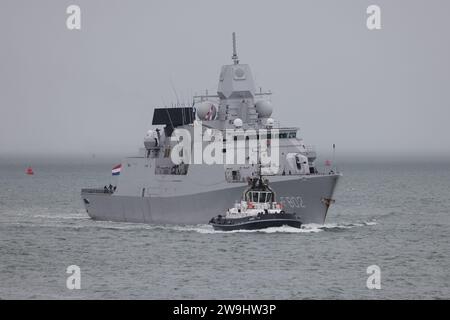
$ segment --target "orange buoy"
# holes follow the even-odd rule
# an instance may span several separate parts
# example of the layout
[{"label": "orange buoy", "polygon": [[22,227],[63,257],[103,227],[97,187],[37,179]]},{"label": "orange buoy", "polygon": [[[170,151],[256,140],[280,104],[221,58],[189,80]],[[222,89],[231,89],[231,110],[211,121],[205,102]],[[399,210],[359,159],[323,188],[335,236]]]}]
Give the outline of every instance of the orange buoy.
[{"label": "orange buoy", "polygon": [[28,167],[26,171],[26,174],[29,175],[34,175],[34,172],[32,168],[30,167]]}]

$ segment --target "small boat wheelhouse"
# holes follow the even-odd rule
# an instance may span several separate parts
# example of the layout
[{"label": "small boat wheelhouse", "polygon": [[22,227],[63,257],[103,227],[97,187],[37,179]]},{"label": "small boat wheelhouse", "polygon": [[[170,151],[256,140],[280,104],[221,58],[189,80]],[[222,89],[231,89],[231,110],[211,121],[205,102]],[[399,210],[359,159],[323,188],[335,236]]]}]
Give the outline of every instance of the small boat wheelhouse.
[{"label": "small boat wheelhouse", "polygon": [[262,191],[248,190],[245,194],[245,201],[249,202],[260,203],[269,203],[274,202],[275,197],[274,192],[270,191]]}]

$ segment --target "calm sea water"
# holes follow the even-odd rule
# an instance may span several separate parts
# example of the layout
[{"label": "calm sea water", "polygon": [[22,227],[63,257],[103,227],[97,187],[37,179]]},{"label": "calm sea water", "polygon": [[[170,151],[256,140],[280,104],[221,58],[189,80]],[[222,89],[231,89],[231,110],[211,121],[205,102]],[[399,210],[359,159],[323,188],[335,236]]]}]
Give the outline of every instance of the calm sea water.
[{"label": "calm sea water", "polygon": [[[341,166],[344,176],[335,194],[336,202],[331,209],[325,226],[307,225],[302,229],[276,228],[264,231],[227,233],[215,232],[207,225],[180,226],[163,226],[91,221],[83,209],[79,193],[81,187],[109,185],[111,164],[34,163],[35,176],[24,175],[26,165],[4,162],[0,166],[0,299],[113,299],[117,298],[170,299],[303,299],[314,298],[349,299],[353,298],[372,299],[421,299],[450,298],[450,164],[345,164]],[[66,289],[66,267],[74,264],[81,268],[81,290]],[[381,290],[370,290],[366,287],[367,269],[371,264],[381,267]]]}]

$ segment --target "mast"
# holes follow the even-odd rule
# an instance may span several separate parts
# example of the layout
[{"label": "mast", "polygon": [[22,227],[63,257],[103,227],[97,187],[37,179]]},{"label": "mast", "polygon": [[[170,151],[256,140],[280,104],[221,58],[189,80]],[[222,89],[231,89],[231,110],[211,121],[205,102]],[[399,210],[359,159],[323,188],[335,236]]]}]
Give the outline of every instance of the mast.
[{"label": "mast", "polygon": [[233,50],[232,60],[233,60],[235,65],[238,64],[239,64],[239,60],[237,55],[236,44],[236,36],[234,31],[232,34]]}]

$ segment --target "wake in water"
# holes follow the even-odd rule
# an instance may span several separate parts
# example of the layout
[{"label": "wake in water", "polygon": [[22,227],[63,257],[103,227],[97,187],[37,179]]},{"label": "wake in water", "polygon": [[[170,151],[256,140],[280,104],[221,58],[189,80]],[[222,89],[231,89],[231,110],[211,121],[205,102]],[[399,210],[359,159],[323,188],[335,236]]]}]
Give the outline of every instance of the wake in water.
[{"label": "wake in water", "polygon": [[163,227],[177,231],[181,231],[196,232],[206,234],[216,234],[246,233],[315,233],[325,231],[329,231],[343,229],[349,229],[357,227],[372,226],[378,224],[374,221],[365,221],[367,222],[349,223],[333,223],[321,225],[317,224],[306,224],[299,228],[295,228],[287,226],[278,227],[274,227],[257,230],[245,230],[223,231],[214,230],[210,225],[181,226],[169,226]]},{"label": "wake in water", "polygon": [[[214,230],[212,226],[208,224],[190,225],[160,225],[136,223],[117,222],[105,221],[95,221],[90,219],[86,214],[77,212],[72,214],[35,214],[31,216],[41,222],[47,221],[44,225],[37,223],[37,221],[33,221],[36,225],[52,227],[87,228],[95,228],[117,230],[150,230],[161,231],[184,232],[196,232],[202,234],[222,234],[245,233],[264,233],[268,234],[275,233],[316,233],[324,231],[337,231],[359,227],[372,226],[378,224],[375,220],[351,223],[328,223],[323,225],[317,224],[306,224],[299,228],[295,228],[287,226],[266,228],[257,230],[244,230],[224,231]],[[20,225],[22,221],[19,220],[14,223]],[[74,222],[70,224],[66,223],[72,220]],[[51,221],[51,225],[47,223]]]}]

